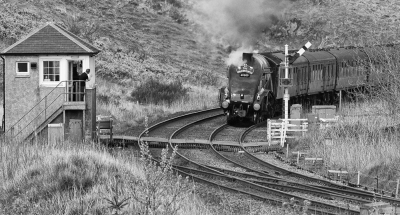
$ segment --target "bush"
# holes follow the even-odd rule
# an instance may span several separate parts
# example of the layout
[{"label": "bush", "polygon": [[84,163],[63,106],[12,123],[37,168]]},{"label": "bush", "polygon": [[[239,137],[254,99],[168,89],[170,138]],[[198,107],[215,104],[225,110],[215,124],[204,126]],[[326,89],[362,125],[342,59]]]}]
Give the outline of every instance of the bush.
[{"label": "bush", "polygon": [[177,80],[169,83],[163,83],[158,80],[151,78],[139,85],[136,89],[131,92],[131,96],[134,101],[138,101],[142,103],[150,104],[148,103],[159,104],[166,104],[171,105],[175,101],[187,96],[189,89],[184,87],[181,81]]}]

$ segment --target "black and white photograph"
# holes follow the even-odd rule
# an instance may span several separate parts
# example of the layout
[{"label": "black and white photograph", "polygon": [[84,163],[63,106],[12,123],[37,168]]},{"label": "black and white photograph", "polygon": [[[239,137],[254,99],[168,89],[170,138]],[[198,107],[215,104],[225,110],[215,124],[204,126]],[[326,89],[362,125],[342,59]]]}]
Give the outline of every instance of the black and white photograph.
[{"label": "black and white photograph", "polygon": [[396,0],[0,0],[0,215],[317,215],[400,215],[400,1]]}]

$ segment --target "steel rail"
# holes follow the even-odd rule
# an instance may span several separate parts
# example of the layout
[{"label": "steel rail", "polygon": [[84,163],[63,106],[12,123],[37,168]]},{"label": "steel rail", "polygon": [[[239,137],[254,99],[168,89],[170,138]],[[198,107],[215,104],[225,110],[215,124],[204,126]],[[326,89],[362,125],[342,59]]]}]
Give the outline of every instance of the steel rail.
[{"label": "steel rail", "polygon": [[[245,187],[249,187],[255,190],[260,191],[264,193],[268,193],[275,196],[279,196],[279,199],[287,199],[294,198],[303,200],[307,200],[311,202],[312,211],[318,211],[322,214],[326,214],[331,212],[336,215],[338,211],[345,211],[349,214],[360,214],[360,212],[349,208],[345,208],[335,205],[315,200],[311,200],[297,195],[293,194],[286,193],[282,191],[264,186],[242,179],[238,177],[232,176],[227,175],[214,169],[198,163],[188,158],[177,151],[176,150],[176,155],[177,155],[185,160],[190,163],[206,171],[202,171],[206,176],[211,175],[225,178],[225,180],[233,180],[240,183]],[[171,134],[169,138],[169,145],[173,150],[175,147],[172,141],[173,137],[177,135],[191,126],[207,119],[203,119],[188,124],[183,126]],[[185,175],[189,176],[195,180],[205,180],[188,173]],[[244,192],[237,189],[229,188],[239,192],[243,193]],[[220,187],[224,187],[226,186],[218,185]]]},{"label": "steel rail", "polygon": [[183,120],[181,119],[185,118],[201,114],[220,110],[220,108],[212,108],[214,109],[210,109],[194,112],[179,116],[169,119],[163,121],[151,126],[143,131],[143,132],[139,134],[137,143],[140,145],[141,139],[145,134],[154,130],[164,125],[178,120]]},{"label": "steel rail", "polygon": [[[216,150],[212,141],[216,137],[218,133],[230,125],[224,124],[216,129],[212,132],[209,138],[210,146],[213,151],[216,155],[229,162],[234,164],[247,171],[255,173],[259,175],[259,176],[251,174],[216,167],[208,166],[209,167],[215,169],[226,174],[227,174],[244,178],[255,178],[256,183],[262,184],[266,186],[282,190],[286,189],[277,183],[285,184],[285,186],[290,186],[290,191],[297,191],[305,193],[313,194],[320,197],[323,197],[332,199],[332,197],[338,197],[342,199],[350,202],[356,204],[370,203],[371,202],[362,199],[346,196],[341,193],[322,188],[295,182],[271,175],[271,174],[248,167],[228,158]],[[251,127],[247,129],[242,133],[249,133],[248,130],[255,128],[256,127]]]},{"label": "steel rail", "polygon": [[291,176],[292,177],[301,179],[307,182],[316,183],[326,188],[329,187],[334,189],[332,191],[340,192],[344,194],[349,195],[355,196],[359,198],[365,199],[372,202],[373,201],[380,200],[396,205],[400,205],[400,200],[388,197],[382,196],[384,197],[377,197],[372,193],[361,190],[347,186],[338,184],[324,179],[320,179],[301,174],[293,171],[288,170],[271,163],[265,161],[255,156],[248,151],[244,145],[244,139],[247,134],[260,125],[264,124],[264,122],[251,126],[249,129],[242,133],[241,137],[239,138],[240,142],[240,148],[244,151],[245,155],[254,161],[264,166],[269,169],[271,169],[281,173],[281,175]]}]

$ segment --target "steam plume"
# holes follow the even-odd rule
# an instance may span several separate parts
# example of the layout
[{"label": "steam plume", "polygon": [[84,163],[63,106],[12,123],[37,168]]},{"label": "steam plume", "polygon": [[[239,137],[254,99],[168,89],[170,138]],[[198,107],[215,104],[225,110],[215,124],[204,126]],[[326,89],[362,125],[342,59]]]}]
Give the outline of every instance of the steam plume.
[{"label": "steam plume", "polygon": [[241,53],[246,52],[253,52],[252,48],[256,45],[257,40],[262,36],[263,31],[269,28],[281,13],[291,0],[192,0],[193,3],[194,13],[188,14],[191,19],[202,26],[208,33],[212,35],[215,40],[224,42],[224,45],[228,45],[232,47],[241,47],[231,53],[232,59],[225,60],[228,64],[233,63],[244,63],[237,60],[238,55],[241,61]]},{"label": "steam plume", "polygon": [[231,45],[247,46],[248,47],[254,44],[263,31],[270,27],[274,20],[277,20],[277,17],[283,10],[291,0],[194,0],[194,8],[196,13],[192,13],[192,20],[203,26],[207,31],[216,37],[222,38]]}]

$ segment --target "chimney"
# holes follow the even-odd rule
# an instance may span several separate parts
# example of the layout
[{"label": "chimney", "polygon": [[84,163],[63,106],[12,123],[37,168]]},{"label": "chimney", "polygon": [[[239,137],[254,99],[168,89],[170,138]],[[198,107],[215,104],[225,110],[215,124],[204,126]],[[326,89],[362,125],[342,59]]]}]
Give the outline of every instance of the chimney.
[{"label": "chimney", "polygon": [[251,63],[252,59],[252,57],[253,53],[243,53],[242,60],[246,62],[246,64],[247,64]]}]

